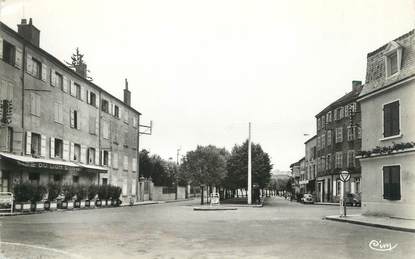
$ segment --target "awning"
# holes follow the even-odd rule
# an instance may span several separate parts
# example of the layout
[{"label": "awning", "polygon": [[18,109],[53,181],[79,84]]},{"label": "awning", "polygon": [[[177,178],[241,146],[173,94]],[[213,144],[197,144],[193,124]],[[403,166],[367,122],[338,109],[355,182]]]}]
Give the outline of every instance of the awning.
[{"label": "awning", "polygon": [[29,156],[23,156],[0,152],[1,157],[12,161],[18,165],[25,167],[32,168],[43,169],[60,170],[64,170],[81,171],[82,167],[79,165],[71,162],[58,160],[46,159],[40,158],[36,158]]},{"label": "awning", "polygon": [[83,168],[83,171],[90,173],[107,173],[108,169],[107,168],[93,165],[78,164]]}]

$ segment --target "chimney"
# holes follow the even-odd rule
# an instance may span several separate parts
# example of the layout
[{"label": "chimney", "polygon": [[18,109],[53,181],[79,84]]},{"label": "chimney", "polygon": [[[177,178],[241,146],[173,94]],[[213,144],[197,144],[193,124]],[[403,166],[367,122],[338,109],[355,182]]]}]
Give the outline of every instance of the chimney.
[{"label": "chimney", "polygon": [[124,97],[124,103],[129,106],[131,105],[131,93],[128,89],[128,81],[126,77],[125,82]]},{"label": "chimney", "polygon": [[39,47],[40,36],[40,32],[32,23],[32,17],[31,19],[30,17],[28,25],[26,19],[22,19],[21,22],[21,24],[18,24],[18,34],[24,38],[26,40],[30,42],[37,47]]},{"label": "chimney", "polygon": [[75,69],[76,73],[83,77],[83,78],[87,79],[87,65],[84,63],[82,63],[78,65],[75,65]]},{"label": "chimney", "polygon": [[360,91],[362,88],[362,81],[353,80],[352,83],[352,91]]}]

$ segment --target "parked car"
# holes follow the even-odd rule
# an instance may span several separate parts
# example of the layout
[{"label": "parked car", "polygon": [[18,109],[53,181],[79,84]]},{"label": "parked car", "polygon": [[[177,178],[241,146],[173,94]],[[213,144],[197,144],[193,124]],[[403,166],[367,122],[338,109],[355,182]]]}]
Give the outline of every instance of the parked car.
[{"label": "parked car", "polygon": [[354,206],[361,206],[361,196],[359,192],[358,194],[352,193],[347,193],[345,199],[346,207],[347,205]]},{"label": "parked car", "polygon": [[313,194],[304,194],[302,198],[302,202],[305,203],[313,204],[314,203],[314,199],[312,195]]}]

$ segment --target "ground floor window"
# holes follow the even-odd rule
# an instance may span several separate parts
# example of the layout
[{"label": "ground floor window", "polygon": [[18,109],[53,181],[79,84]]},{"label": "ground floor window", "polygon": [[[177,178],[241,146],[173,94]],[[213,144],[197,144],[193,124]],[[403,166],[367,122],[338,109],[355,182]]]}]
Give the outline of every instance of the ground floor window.
[{"label": "ground floor window", "polygon": [[39,173],[29,173],[29,181],[32,183],[38,183],[40,179],[40,177]]},{"label": "ground floor window", "polygon": [[54,182],[61,182],[62,180],[62,175],[57,174],[56,173],[53,177]]},{"label": "ground floor window", "polygon": [[360,192],[360,178],[356,178],[355,181],[355,192],[358,193]]},{"label": "ground floor window", "polygon": [[108,179],[107,178],[103,178],[102,180],[102,184],[105,185],[108,183]]},{"label": "ground floor window", "polygon": [[384,166],[383,169],[383,197],[384,199],[393,200],[400,200],[401,198],[400,181],[400,166]]},{"label": "ground floor window", "polygon": [[79,176],[75,175],[73,177],[73,183],[75,184],[79,183]]}]

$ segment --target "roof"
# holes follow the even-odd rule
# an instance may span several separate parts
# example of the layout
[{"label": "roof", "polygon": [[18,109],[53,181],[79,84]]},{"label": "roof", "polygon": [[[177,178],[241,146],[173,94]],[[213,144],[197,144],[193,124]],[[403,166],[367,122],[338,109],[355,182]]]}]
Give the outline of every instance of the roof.
[{"label": "roof", "polygon": [[[390,43],[386,43],[388,44],[385,44],[377,49],[373,51],[368,53],[367,56],[368,57],[372,56],[378,53],[379,52],[383,51],[388,45]],[[415,33],[415,29],[412,30],[404,34],[393,40],[394,41],[398,41],[409,36],[414,34]]]},{"label": "roof", "polygon": [[317,135],[314,135],[314,136],[310,138],[305,142],[303,143],[305,144],[309,142],[317,137]]},{"label": "roof", "polygon": [[335,101],[333,102],[315,116],[315,117],[319,117],[322,114],[349,103],[357,99],[361,91],[363,86],[359,86],[357,90],[353,90],[349,92]]},{"label": "roof", "polygon": [[[98,90],[103,92],[111,97],[124,104],[124,102],[110,93],[99,86],[88,80],[84,78],[73,70],[71,69],[58,59],[46,51],[39,47],[33,44],[20,35],[15,31],[6,25],[4,23],[0,22],[0,27],[1,29],[6,31],[23,42],[24,42],[24,44],[28,45],[35,50],[39,51],[40,52],[44,55],[48,57],[52,62],[56,63],[60,66],[62,67],[69,73],[73,76],[77,78],[85,83],[90,85]],[[124,106],[140,115],[141,115],[141,113],[132,107],[127,105]]]}]

